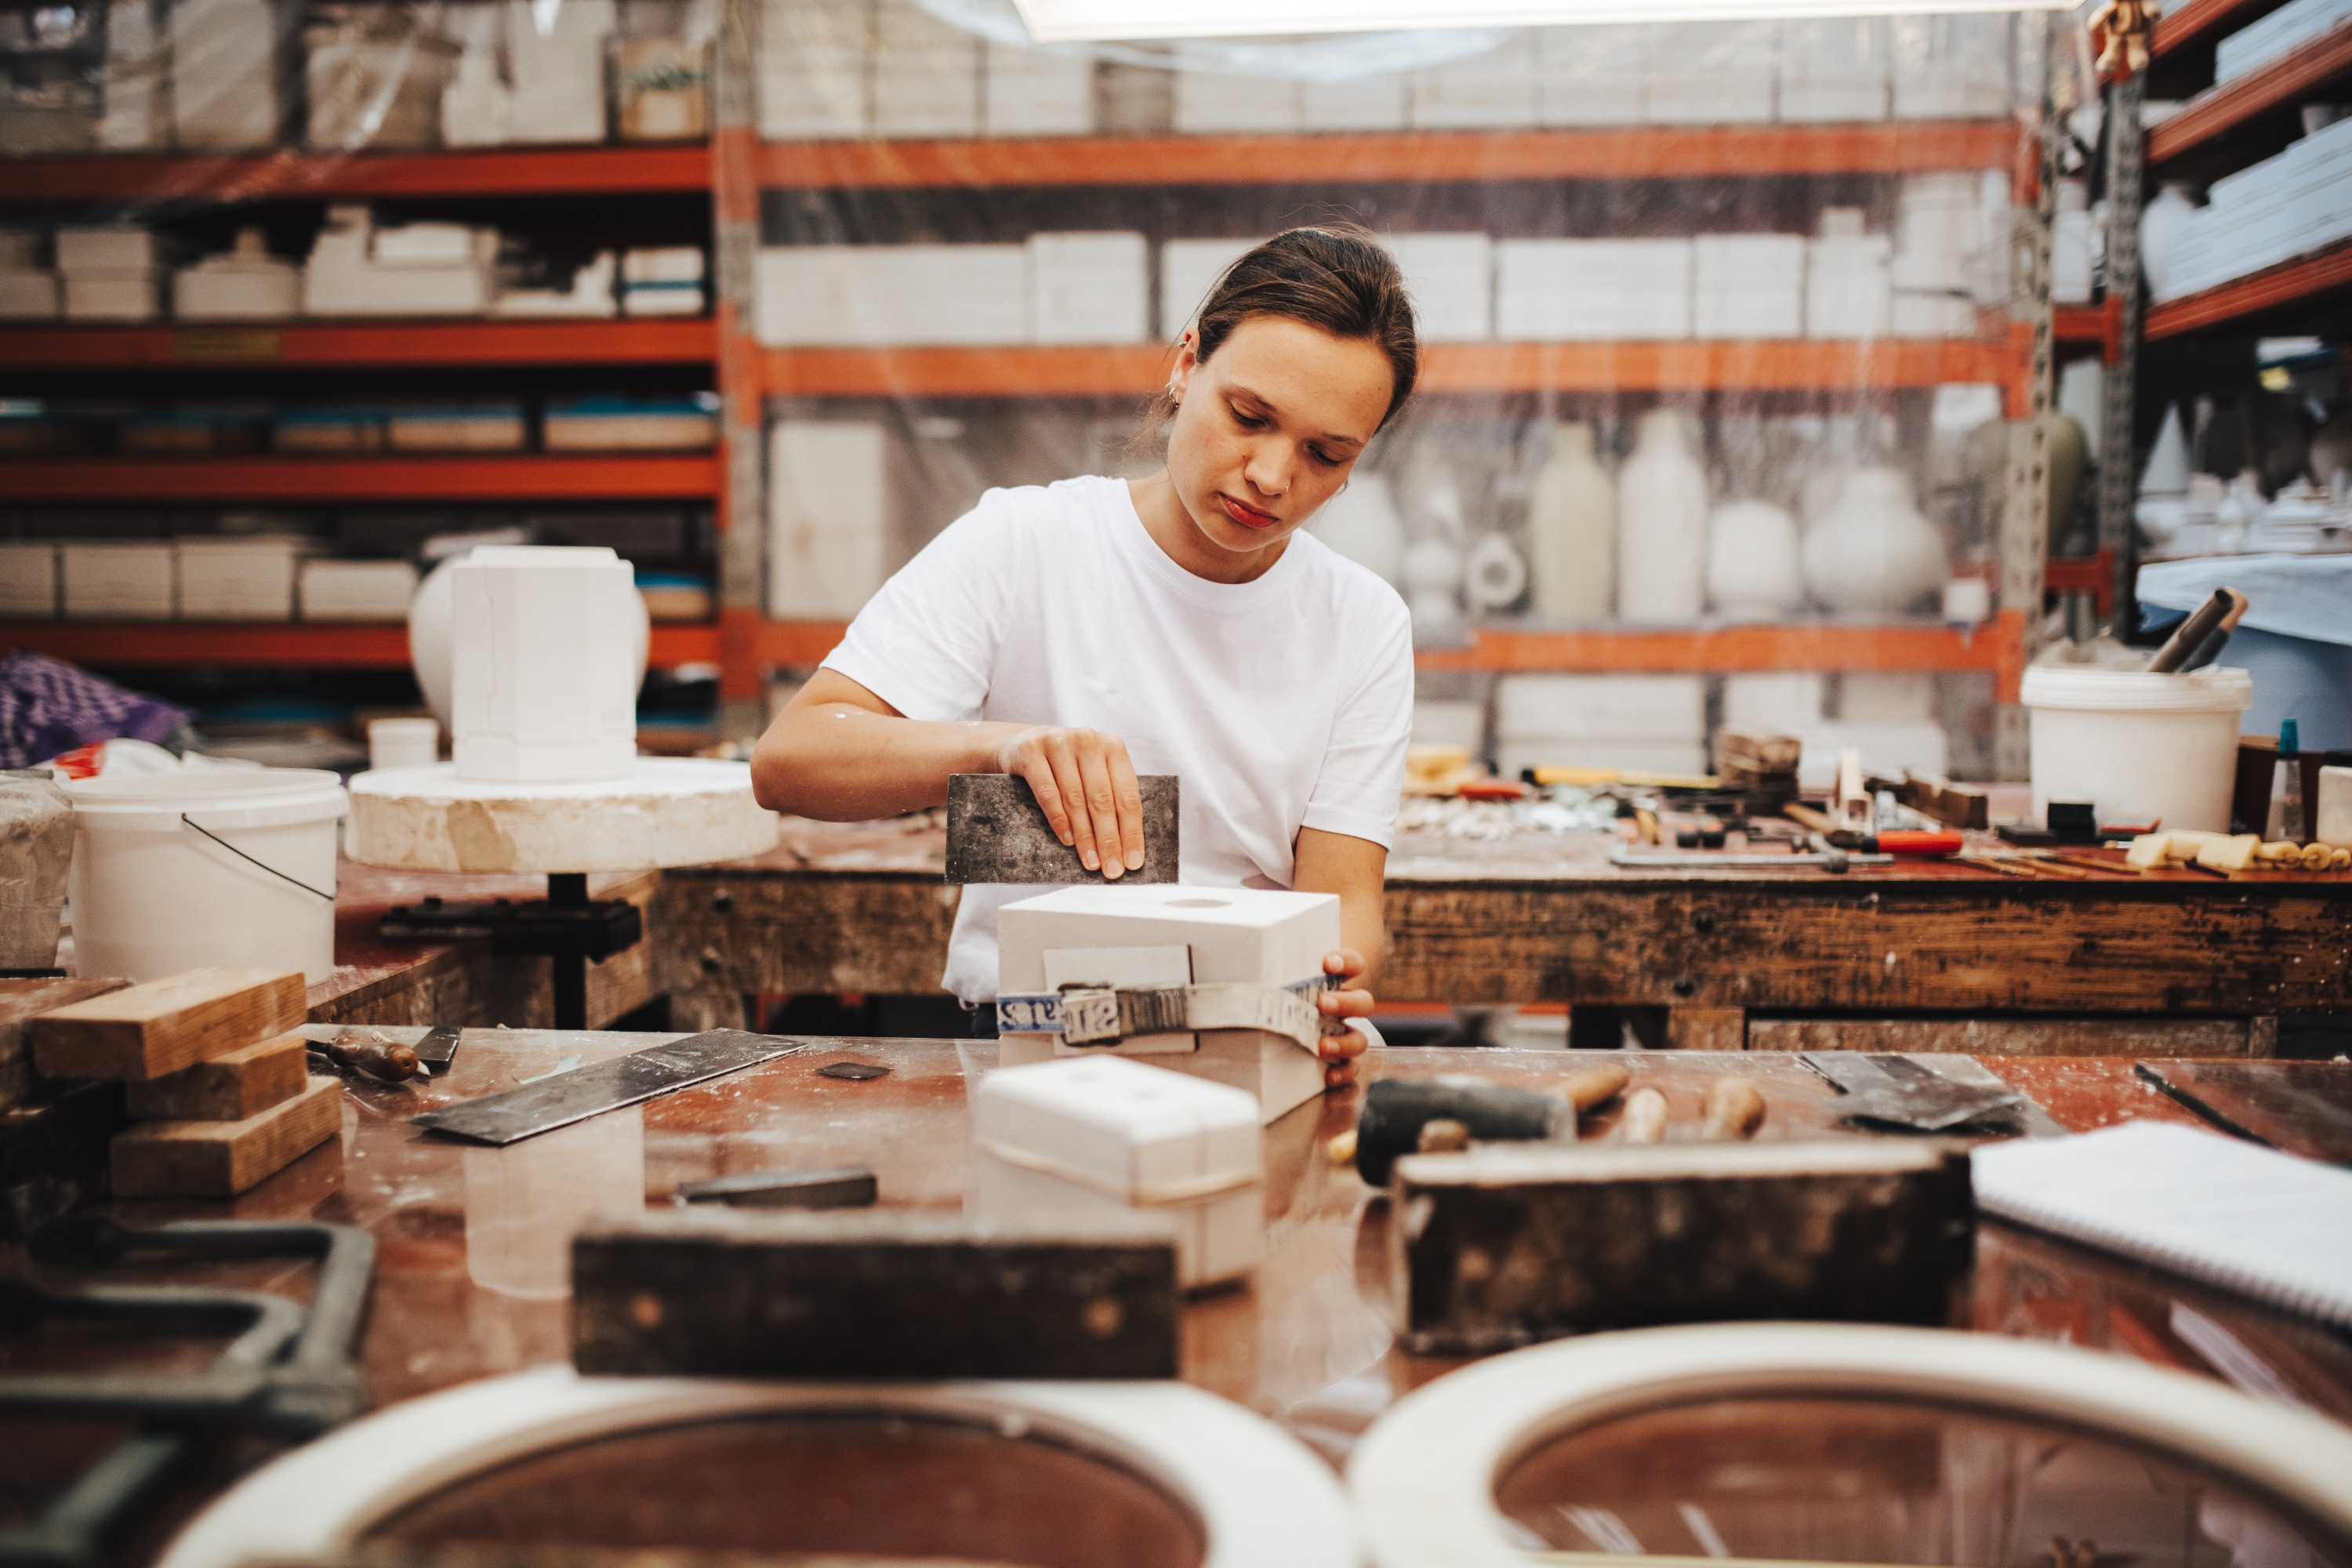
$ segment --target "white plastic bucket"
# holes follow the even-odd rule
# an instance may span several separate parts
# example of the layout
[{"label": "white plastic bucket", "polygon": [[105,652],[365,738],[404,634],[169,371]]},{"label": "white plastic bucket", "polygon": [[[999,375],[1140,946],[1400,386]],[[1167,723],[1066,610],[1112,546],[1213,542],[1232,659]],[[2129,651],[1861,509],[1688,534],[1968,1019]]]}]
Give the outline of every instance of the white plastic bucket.
[{"label": "white plastic bucket", "polygon": [[67,784],[76,812],[76,847],[69,889],[77,969],[84,975],[148,980],[205,966],[300,969],[313,984],[332,973],[338,823],[348,813],[347,795],[332,772],[267,768],[103,776]]},{"label": "white plastic bucket", "polygon": [[2030,711],[2032,809],[2039,819],[2051,801],[2092,803],[2100,823],[2159,823],[2168,829],[2228,831],[2241,717],[2252,701],[2252,679],[2242,668],[2210,668],[2182,676],[2114,669],[2035,667],[2022,678],[2021,700]]}]

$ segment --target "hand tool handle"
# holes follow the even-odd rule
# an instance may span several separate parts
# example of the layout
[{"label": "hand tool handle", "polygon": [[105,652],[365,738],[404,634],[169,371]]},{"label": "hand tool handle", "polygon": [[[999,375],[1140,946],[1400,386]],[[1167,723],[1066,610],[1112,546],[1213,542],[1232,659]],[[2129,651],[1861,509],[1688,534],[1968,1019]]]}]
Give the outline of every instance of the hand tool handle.
[{"label": "hand tool handle", "polygon": [[1571,1076],[1564,1086],[1564,1091],[1580,1116],[1619,1094],[1631,1079],[1627,1068],[1613,1064],[1583,1070]]},{"label": "hand tool handle", "polygon": [[1646,1088],[1634,1092],[1628,1100],[1621,1121],[1625,1142],[1632,1144],[1654,1144],[1662,1142],[1667,1119],[1667,1103],[1662,1091]]},{"label": "hand tool handle", "polygon": [[2215,629],[2234,626],[2250,604],[2245,595],[2227,586],[2219,588],[2177,627],[2153,658],[2147,668],[2150,673],[2176,673]]},{"label": "hand tool handle", "polygon": [[1575,1109],[1568,1099],[1455,1076],[1431,1079],[1380,1079],[1364,1090],[1358,1123],[1355,1161],[1359,1175],[1370,1186],[1387,1185],[1397,1156],[1419,1152],[1423,1126],[1442,1118],[1461,1123],[1468,1138],[1479,1141],[1534,1141],[1573,1136]]},{"label": "hand tool handle", "polygon": [[1767,1107],[1762,1094],[1753,1082],[1744,1078],[1734,1077],[1721,1079],[1710,1089],[1704,1104],[1705,1117],[1702,1137],[1708,1141],[1738,1141],[1750,1138],[1765,1121]]}]

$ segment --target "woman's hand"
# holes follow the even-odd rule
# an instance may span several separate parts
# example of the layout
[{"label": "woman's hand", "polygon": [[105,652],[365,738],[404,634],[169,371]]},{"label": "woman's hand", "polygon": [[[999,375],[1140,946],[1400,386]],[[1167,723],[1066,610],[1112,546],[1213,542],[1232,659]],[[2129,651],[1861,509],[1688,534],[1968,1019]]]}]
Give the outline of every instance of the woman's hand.
[{"label": "woman's hand", "polygon": [[1064,844],[1076,847],[1085,868],[1115,881],[1126,871],[1141,869],[1145,859],[1141,803],[1138,778],[1122,740],[1090,729],[1042,726],[1023,730],[1006,739],[998,752],[999,771],[1025,777],[1054,831]]},{"label": "woman's hand", "polygon": [[1364,974],[1368,967],[1360,953],[1344,947],[1326,954],[1323,963],[1325,974],[1339,979],[1339,985],[1318,994],[1317,1005],[1322,1016],[1324,1032],[1318,1053],[1325,1062],[1326,1088],[1342,1087],[1355,1080],[1357,1061],[1369,1044],[1364,1033],[1348,1026],[1346,1019],[1369,1017],[1373,1009],[1373,994],[1368,988],[1348,984]]}]

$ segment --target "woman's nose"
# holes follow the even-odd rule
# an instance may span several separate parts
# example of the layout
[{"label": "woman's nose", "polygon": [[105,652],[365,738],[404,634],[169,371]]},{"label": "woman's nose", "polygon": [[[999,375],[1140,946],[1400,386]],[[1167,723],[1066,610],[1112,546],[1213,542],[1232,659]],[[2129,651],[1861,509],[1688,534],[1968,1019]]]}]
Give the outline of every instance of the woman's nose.
[{"label": "woman's nose", "polygon": [[1286,453],[1279,444],[1268,443],[1255,448],[1244,468],[1245,479],[1261,493],[1270,497],[1278,497],[1286,494],[1289,487],[1290,467]]}]

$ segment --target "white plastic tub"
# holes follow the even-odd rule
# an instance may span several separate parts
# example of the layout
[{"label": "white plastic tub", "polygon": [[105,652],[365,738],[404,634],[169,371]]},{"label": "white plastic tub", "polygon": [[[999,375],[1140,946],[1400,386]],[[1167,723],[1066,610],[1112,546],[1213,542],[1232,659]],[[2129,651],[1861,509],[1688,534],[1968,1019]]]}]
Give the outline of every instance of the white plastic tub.
[{"label": "white plastic tub", "polygon": [[2158,823],[2169,829],[2228,831],[2241,717],[2252,701],[2252,679],[2242,668],[2210,668],[2184,676],[2108,669],[2036,667],[2024,673],[2021,698],[2030,711],[2032,811],[2039,819],[2051,801],[2091,802],[2101,823]]},{"label": "white plastic tub", "polygon": [[76,845],[70,889],[77,968],[82,975],[148,980],[202,966],[299,969],[314,984],[332,973],[338,824],[348,810],[346,795],[332,772],[288,769],[227,770],[103,776],[66,784],[76,811]]}]

